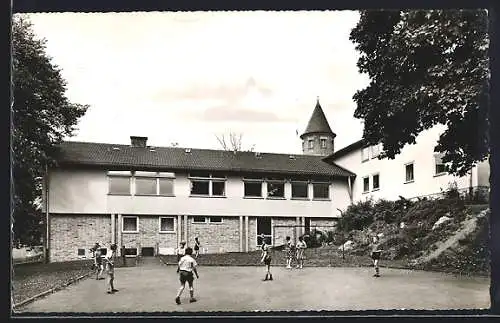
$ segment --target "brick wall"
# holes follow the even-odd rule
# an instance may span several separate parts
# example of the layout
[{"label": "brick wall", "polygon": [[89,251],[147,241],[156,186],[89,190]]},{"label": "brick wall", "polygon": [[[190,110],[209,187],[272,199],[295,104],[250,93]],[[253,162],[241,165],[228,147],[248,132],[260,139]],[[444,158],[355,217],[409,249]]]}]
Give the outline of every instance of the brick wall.
[{"label": "brick wall", "polygon": [[257,218],[255,217],[249,217],[249,228],[248,233],[249,231],[248,240],[248,251],[252,251],[256,250],[257,236]]},{"label": "brick wall", "polygon": [[[296,228],[292,227],[274,227],[274,237],[273,235],[274,245],[277,246],[284,245],[285,243],[286,236],[290,236],[292,243],[298,241],[298,237],[296,233]],[[295,217],[291,218],[283,217],[273,217],[272,222],[273,226],[280,225],[297,225],[296,219]]]},{"label": "brick wall", "polygon": [[57,262],[81,259],[84,257],[78,256],[78,249],[85,249],[85,257],[92,258],[89,249],[97,242],[109,249],[111,242],[111,220],[110,215],[83,215],[79,214],[71,215],[58,215],[52,214],[50,217],[50,242],[49,258],[50,262]]},{"label": "brick wall", "polygon": [[194,239],[197,235],[201,244],[202,252],[205,248],[207,253],[236,252],[240,251],[239,222],[239,217],[222,217],[222,223],[193,223],[192,217],[188,217],[188,245],[192,247],[194,244]]},{"label": "brick wall", "polygon": [[[177,248],[177,238],[178,230],[174,233],[159,233],[159,220],[160,216],[149,216],[139,215],[139,233],[122,233],[122,244],[127,248],[137,248],[139,255],[141,252],[141,248],[154,248],[156,254],[157,251],[157,247],[162,248]],[[121,231],[122,226],[120,224],[116,227]]]},{"label": "brick wall", "polygon": [[337,225],[337,220],[333,218],[327,219],[329,218],[311,218],[311,230],[316,229],[324,232],[331,231],[335,230],[335,228],[330,227],[333,226]]}]

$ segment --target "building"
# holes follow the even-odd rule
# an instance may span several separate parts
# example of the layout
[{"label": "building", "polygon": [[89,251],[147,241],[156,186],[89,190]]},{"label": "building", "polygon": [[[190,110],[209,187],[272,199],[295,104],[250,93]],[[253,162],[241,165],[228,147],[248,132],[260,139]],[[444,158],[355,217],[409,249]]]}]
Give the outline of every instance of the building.
[{"label": "building", "polygon": [[489,168],[485,162],[472,169],[472,177],[456,178],[441,171],[438,157],[432,153],[439,133],[435,128],[417,138],[417,145],[407,147],[393,160],[377,160],[379,147],[365,147],[364,142],[359,141],[339,150],[334,150],[335,136],[318,101],[305,131],[301,136],[303,155],[225,151],[188,148],[148,146],[146,137],[131,136],[130,145],[65,141],[61,146],[57,167],[49,169],[45,177],[43,203],[47,221],[47,247],[50,262],[89,258],[89,249],[97,240],[103,245],[117,244],[125,247],[126,256],[171,254],[182,239],[192,245],[196,236],[200,238],[203,252],[211,253],[248,251],[255,250],[261,243],[259,235],[263,233],[271,244],[282,244],[286,235],[294,239],[313,227],[331,230],[340,215],[351,203],[368,197],[394,199],[401,195],[409,198],[438,192],[452,180],[458,181],[460,185],[488,185]]}]

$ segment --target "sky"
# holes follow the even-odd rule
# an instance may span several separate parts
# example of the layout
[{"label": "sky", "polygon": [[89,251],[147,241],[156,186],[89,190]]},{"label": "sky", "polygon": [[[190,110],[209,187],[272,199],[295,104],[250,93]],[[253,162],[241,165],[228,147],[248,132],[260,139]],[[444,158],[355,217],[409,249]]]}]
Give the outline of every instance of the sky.
[{"label": "sky", "polygon": [[75,135],[67,140],[130,144],[130,136],[148,136],[148,146],[168,146],[176,142],[180,147],[221,149],[216,137],[233,132],[242,134],[242,143],[244,150],[254,146],[255,151],[282,153],[301,153],[301,141],[296,132],[303,133],[318,98],[332,129],[337,135],[335,142],[336,150],[360,139],[362,134],[362,122],[352,116],[356,106],[352,98],[356,91],[365,88],[369,83],[368,77],[359,73],[356,64],[359,55],[349,39],[349,33],[360,17],[356,11],[322,11],[236,12],[160,12],[126,13],[40,13],[28,15],[37,36],[46,39],[46,51],[67,82],[67,95],[71,102],[90,105],[87,113],[79,121]]}]

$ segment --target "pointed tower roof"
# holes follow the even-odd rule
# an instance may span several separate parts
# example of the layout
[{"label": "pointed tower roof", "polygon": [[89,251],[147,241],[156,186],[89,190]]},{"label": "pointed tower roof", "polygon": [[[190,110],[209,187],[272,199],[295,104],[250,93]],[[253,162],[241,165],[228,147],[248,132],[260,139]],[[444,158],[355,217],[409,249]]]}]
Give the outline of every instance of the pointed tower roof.
[{"label": "pointed tower roof", "polygon": [[331,129],[321,106],[319,102],[319,96],[317,102],[311,117],[308,123],[305,132],[301,136],[301,140],[305,135],[313,133],[321,133],[330,134],[335,137],[336,135]]}]

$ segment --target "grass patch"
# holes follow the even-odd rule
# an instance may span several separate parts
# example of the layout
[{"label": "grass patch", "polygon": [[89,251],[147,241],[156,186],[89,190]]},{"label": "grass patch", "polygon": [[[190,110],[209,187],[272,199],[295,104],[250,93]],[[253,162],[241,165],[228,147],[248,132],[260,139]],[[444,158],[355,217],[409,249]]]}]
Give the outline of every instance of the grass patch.
[{"label": "grass patch", "polygon": [[12,278],[12,295],[14,304],[16,304],[50,289],[66,285],[70,281],[82,275],[90,272],[92,260],[83,260],[81,261],[76,261],[52,263],[47,264],[39,263],[20,264],[13,267]]}]

